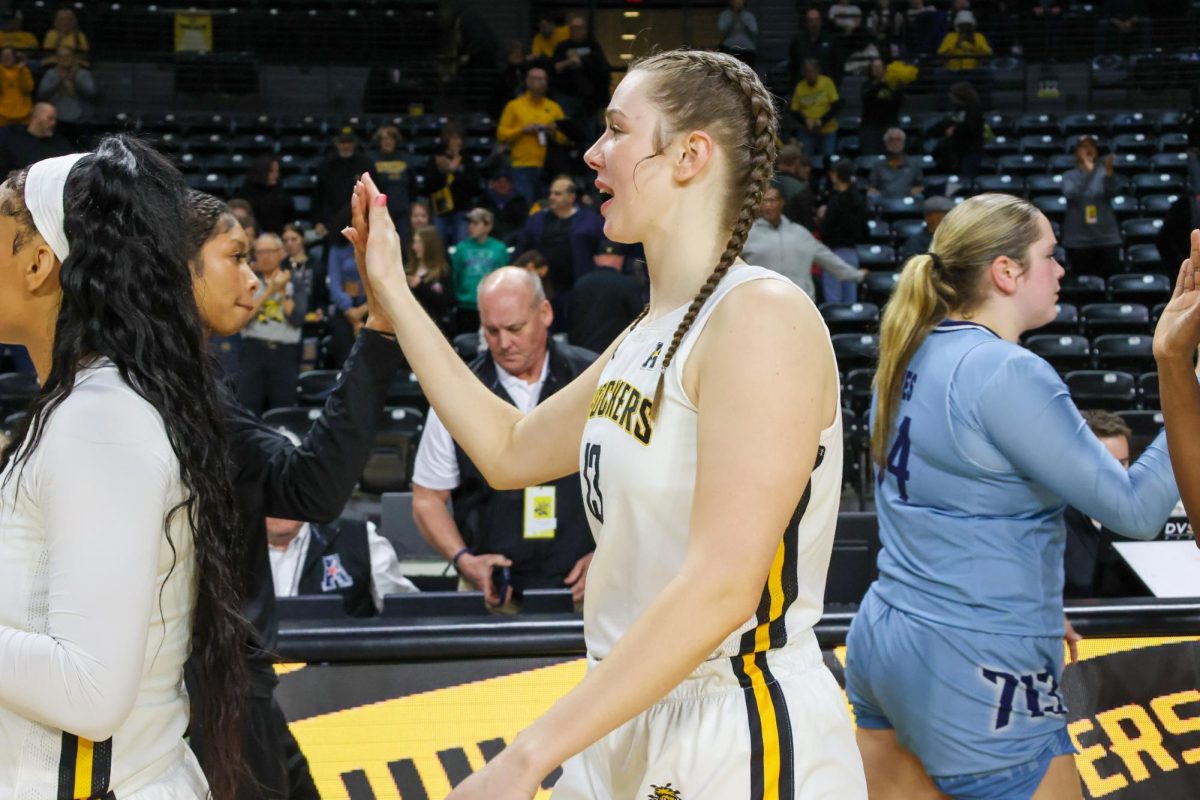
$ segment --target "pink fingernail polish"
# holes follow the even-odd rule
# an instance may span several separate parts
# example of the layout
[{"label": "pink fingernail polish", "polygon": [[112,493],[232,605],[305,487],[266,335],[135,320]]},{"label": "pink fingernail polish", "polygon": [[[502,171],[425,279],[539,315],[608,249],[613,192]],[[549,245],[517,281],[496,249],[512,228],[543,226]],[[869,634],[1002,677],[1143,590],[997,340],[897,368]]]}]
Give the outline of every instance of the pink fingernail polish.
[{"label": "pink fingernail polish", "polygon": [[382,207],[387,205],[387,196],[384,194],[380,194],[376,197],[374,205]]}]

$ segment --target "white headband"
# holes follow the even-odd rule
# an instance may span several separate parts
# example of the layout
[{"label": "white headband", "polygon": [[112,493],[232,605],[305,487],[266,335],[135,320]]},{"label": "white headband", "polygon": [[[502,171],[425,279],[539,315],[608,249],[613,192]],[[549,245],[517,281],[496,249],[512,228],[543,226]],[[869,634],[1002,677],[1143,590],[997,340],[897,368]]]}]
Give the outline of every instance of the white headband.
[{"label": "white headband", "polygon": [[25,203],[32,217],[35,227],[61,262],[65,262],[70,251],[64,228],[64,189],[68,174],[77,161],[90,153],[77,153],[39,161],[29,168],[25,184]]}]

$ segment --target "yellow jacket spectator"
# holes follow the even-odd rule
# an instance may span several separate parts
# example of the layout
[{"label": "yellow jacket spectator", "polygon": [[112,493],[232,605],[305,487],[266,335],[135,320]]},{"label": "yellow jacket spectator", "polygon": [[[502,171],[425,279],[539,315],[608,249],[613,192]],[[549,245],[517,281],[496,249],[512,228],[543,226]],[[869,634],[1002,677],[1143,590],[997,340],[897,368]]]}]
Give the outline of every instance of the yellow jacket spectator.
[{"label": "yellow jacket spectator", "polygon": [[19,62],[12,47],[4,47],[0,52],[0,126],[28,122],[33,105],[32,96],[34,85],[32,73],[23,62]]},{"label": "yellow jacket spectator", "polygon": [[938,54],[947,58],[946,67],[953,71],[972,70],[978,68],[978,58],[991,56],[993,52],[984,35],[975,31],[975,16],[969,11],[960,11],[955,17],[955,30],[946,35],[938,49]]},{"label": "yellow jacket spectator", "polygon": [[[73,48],[77,57],[85,62],[90,48],[87,36],[79,29],[76,14],[71,9],[61,9],[55,15],[53,27],[46,33],[41,47],[49,57],[55,54],[60,46],[68,46]],[[19,48],[25,45],[12,45]]]},{"label": "yellow jacket spectator", "polygon": [[531,204],[541,197],[540,172],[545,164],[547,147],[551,139],[560,144],[570,142],[558,129],[558,123],[565,118],[562,108],[555,102],[547,98],[548,77],[544,68],[530,68],[526,76],[526,93],[506,103],[497,128],[497,139],[511,148],[511,160],[515,189]]},{"label": "yellow jacket spectator", "polygon": [[532,37],[531,48],[531,56],[535,59],[551,59],[555,49],[559,43],[566,40],[570,34],[567,25],[556,25],[553,20],[547,17],[542,17],[538,23],[538,32]]}]

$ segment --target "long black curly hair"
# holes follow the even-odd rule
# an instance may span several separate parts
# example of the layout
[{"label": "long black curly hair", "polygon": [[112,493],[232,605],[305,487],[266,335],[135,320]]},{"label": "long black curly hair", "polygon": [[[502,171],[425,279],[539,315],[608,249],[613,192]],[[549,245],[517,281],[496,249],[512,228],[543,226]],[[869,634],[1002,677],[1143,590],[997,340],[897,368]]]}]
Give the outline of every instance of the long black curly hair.
[{"label": "long black curly hair", "polygon": [[[126,383],[159,412],[178,462],[188,497],[166,515],[164,533],[175,514],[186,513],[192,529],[198,576],[198,595],[192,625],[192,658],[205,699],[200,723],[208,743],[204,767],[215,799],[232,798],[245,771],[240,742],[241,720],[247,678],[242,650],[250,628],[240,613],[238,522],[215,376],[193,292],[188,260],[186,185],[170,162],[139,140],[118,134],[104,138],[94,152],[73,165],[64,189],[65,231],[71,250],[60,270],[62,300],[55,328],[51,369],[0,463],[1,470],[11,459],[16,475],[38,445],[50,415],[71,394],[80,365],[97,356],[110,359]],[[16,219],[19,234],[13,251],[37,232],[23,198],[27,171],[11,174],[0,193],[0,213]]]}]

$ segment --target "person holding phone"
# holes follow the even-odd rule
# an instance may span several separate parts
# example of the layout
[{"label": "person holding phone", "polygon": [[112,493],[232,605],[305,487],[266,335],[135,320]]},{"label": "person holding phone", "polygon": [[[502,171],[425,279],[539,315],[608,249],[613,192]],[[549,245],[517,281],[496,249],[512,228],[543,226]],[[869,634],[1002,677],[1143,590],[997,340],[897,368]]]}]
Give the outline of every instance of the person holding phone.
[{"label": "person holding phone", "polygon": [[1099,144],[1095,136],[1085,135],[1079,138],[1075,148],[1076,167],[1063,174],[1063,194],[1068,202],[1062,229],[1062,243],[1066,249],[1068,264],[1073,273],[1096,275],[1107,277],[1122,271],[1121,250],[1123,238],[1110,200],[1120,192],[1120,181],[1114,171],[1114,155],[1111,151],[1101,159],[1099,153]]}]

